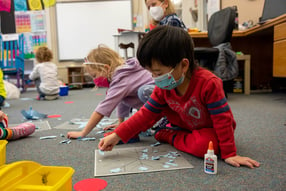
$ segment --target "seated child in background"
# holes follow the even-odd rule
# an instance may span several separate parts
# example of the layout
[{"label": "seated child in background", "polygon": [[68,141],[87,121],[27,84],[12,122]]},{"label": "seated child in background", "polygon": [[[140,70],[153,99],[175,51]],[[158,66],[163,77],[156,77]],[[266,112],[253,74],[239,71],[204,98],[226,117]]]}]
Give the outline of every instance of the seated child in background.
[{"label": "seated child in background", "polygon": [[220,155],[225,162],[236,167],[243,165],[247,166],[251,168],[258,167],[260,164],[255,160],[237,155],[236,147],[234,137],[234,132],[236,125],[231,109],[228,104],[223,89],[222,80],[209,71],[196,65],[194,61],[194,57],[193,42],[191,36],[181,28],[169,26],[159,26],[154,29],[144,36],[139,45],[137,53],[137,58],[142,66],[152,72],[156,86],[152,94],[149,99],[142,108],[127,120],[119,125],[112,134],[105,137],[99,142],[98,147],[100,150],[109,151],[121,140],[126,143],[131,137],[149,128],[159,119],[165,115],[169,121],[174,126],[160,128],[155,131],[155,138],[160,142],[165,142],[170,144],[179,150],[186,152],[198,157],[203,157],[207,151],[209,142],[213,141],[215,153]]},{"label": "seated child in background", "polygon": [[[85,63],[84,64],[85,69],[94,79],[98,79],[107,87],[109,86],[104,100],[101,101],[97,106],[95,110],[92,114],[87,124],[82,131],[74,132],[68,132],[67,135],[68,138],[73,138],[84,137],[88,135],[92,130],[101,120],[105,116],[109,117],[115,108],[117,107],[117,115],[119,123],[123,122],[125,117],[128,117],[130,112],[131,108],[139,109],[143,104],[138,97],[138,90],[142,85],[154,83],[150,72],[141,67],[136,58],[132,58],[125,61],[125,60],[120,57],[120,55],[111,49],[102,45],[99,45],[98,48],[92,50],[88,55]],[[136,137],[133,139],[138,139],[138,135],[133,135]],[[116,127],[117,125],[111,126]]]},{"label": "seated child in background", "polygon": [[38,63],[34,67],[32,72],[29,76],[30,79],[35,81],[36,87],[39,94],[38,98],[37,99],[39,100],[44,99],[51,100],[56,99],[58,98],[59,90],[59,85],[60,87],[57,77],[57,66],[53,63],[50,61],[53,59],[53,55],[51,50],[50,50],[46,47],[39,47],[36,52],[35,56]]},{"label": "seated child in background", "polygon": [[7,95],[3,79],[3,72],[1,68],[0,71],[0,107],[4,106],[4,102],[5,100]]},{"label": "seated child in background", "polygon": [[15,127],[8,127],[8,117],[3,113],[5,112],[0,111],[0,140],[6,139],[7,140],[15,140],[24,137],[28,136],[35,132],[35,125],[32,123],[23,123]]}]

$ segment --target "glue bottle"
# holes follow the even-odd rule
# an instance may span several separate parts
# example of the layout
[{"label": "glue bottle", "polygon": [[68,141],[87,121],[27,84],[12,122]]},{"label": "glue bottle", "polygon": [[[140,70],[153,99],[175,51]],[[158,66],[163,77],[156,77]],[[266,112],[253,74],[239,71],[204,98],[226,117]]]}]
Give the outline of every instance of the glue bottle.
[{"label": "glue bottle", "polygon": [[207,153],[204,156],[204,169],[205,173],[212,174],[216,174],[217,172],[217,157],[214,153],[213,144],[212,140],[211,142],[210,140]]}]

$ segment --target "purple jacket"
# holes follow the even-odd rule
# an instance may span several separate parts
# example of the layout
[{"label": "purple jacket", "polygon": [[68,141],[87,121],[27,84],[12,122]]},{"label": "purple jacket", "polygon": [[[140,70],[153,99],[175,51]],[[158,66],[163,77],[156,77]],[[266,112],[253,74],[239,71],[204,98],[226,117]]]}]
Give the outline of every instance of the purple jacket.
[{"label": "purple jacket", "polygon": [[139,109],[144,103],[141,102],[137,95],[138,89],[143,85],[150,84],[154,84],[151,73],[141,67],[139,63],[136,58],[128,59],[124,65],[117,68],[113,74],[109,89],[108,88],[107,93],[105,99],[99,103],[95,110],[97,112],[105,116],[109,117],[117,105],[117,117],[128,117],[131,108]]}]

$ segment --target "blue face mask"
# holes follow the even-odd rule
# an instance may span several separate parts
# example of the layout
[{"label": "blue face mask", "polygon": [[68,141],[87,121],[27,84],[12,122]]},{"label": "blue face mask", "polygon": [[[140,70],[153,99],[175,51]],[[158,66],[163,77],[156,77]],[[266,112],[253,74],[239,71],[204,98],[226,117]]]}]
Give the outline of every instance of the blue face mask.
[{"label": "blue face mask", "polygon": [[173,68],[170,72],[155,78],[153,78],[155,82],[156,86],[157,86],[162,89],[165,89],[170,90],[175,88],[181,84],[184,80],[184,75],[182,75],[182,77],[177,81],[176,81],[171,73],[172,73],[174,69]]}]

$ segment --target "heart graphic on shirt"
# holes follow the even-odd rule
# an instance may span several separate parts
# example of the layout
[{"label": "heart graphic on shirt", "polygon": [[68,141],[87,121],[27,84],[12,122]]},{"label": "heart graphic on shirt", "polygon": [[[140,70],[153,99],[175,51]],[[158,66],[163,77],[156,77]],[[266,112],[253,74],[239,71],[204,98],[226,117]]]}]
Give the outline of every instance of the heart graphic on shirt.
[{"label": "heart graphic on shirt", "polygon": [[199,109],[195,107],[191,107],[189,110],[189,112],[188,112],[190,116],[195,117],[193,118],[199,119],[200,117],[200,113]]}]

